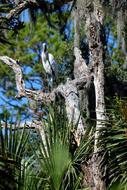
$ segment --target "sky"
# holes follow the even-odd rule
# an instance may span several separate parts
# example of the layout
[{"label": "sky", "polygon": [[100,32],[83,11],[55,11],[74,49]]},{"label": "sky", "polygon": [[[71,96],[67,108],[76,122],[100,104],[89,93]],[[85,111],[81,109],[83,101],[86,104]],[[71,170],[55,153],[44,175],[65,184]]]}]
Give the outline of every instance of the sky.
[{"label": "sky", "polygon": [[[14,115],[14,121],[18,112],[18,110],[14,108],[16,107],[14,106],[19,107],[19,110],[23,105],[28,104],[28,102],[27,98],[23,98],[19,100],[18,101],[15,97],[13,98],[9,98],[6,96],[5,95],[2,88],[0,86],[0,115],[2,115],[5,109],[9,111],[11,114],[12,112],[12,118]],[[28,9],[25,10],[25,12],[24,10],[22,14],[21,12],[21,21],[24,22],[29,22],[30,18],[29,20]],[[23,70],[24,70],[24,74],[27,74],[25,75],[29,74],[29,71],[30,73],[32,69],[30,68],[32,67],[24,67]],[[40,89],[40,85],[34,82],[33,83],[33,87],[36,89]],[[31,83],[25,82],[26,87],[29,88],[31,87],[30,84]],[[25,119],[26,121],[26,118],[23,114],[22,117],[23,121]],[[29,115],[28,118],[29,120]]]}]

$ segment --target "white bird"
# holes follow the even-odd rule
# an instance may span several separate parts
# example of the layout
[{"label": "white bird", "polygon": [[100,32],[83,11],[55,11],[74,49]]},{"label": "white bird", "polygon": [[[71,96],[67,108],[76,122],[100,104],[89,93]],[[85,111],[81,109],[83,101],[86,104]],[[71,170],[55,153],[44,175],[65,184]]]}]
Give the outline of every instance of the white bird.
[{"label": "white bird", "polygon": [[47,75],[48,81],[50,86],[52,86],[54,81],[56,81],[57,69],[57,65],[53,55],[50,53],[48,53],[47,48],[47,47],[46,43],[43,43],[43,47],[42,51],[41,56],[43,67]]}]

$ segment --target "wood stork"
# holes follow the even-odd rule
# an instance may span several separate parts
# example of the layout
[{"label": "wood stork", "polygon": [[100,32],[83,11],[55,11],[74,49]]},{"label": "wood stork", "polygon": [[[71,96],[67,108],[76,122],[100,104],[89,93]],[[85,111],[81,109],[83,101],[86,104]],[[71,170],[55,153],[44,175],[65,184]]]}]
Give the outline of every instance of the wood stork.
[{"label": "wood stork", "polygon": [[48,53],[47,48],[47,44],[45,43],[43,43],[42,47],[43,45],[41,56],[43,67],[46,73],[48,81],[49,84],[48,84],[51,88],[52,86],[54,81],[55,83],[56,81],[57,69],[57,65],[53,55],[50,53]]}]

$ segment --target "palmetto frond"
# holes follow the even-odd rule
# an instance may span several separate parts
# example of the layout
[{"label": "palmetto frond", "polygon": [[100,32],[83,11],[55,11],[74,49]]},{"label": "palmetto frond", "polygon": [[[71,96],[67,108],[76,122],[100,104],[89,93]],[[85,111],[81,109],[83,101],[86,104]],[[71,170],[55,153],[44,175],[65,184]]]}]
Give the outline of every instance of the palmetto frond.
[{"label": "palmetto frond", "polygon": [[111,184],[115,182],[119,182],[122,179],[127,177],[126,173],[127,163],[127,144],[126,129],[120,129],[116,128],[118,129],[110,129],[108,132],[107,141],[107,145],[108,157],[107,161],[108,167],[108,173],[107,173],[109,180]]},{"label": "palmetto frond", "polygon": [[40,163],[40,171],[47,180],[48,188],[51,190],[76,190],[81,187],[82,180],[81,163],[85,161],[89,156],[92,150],[91,146],[92,144],[92,135],[87,134],[82,141],[79,147],[76,146],[75,142],[73,142],[72,127],[68,123],[65,112],[60,111],[61,113],[58,118],[58,110],[54,112],[53,110],[50,110],[49,115],[46,122],[44,123],[45,129],[45,138],[41,140],[38,147],[38,151],[36,151],[36,155],[37,159]]},{"label": "palmetto frond", "polygon": [[21,170],[22,172],[22,166],[21,162],[23,157],[23,155],[25,148],[26,143],[28,138],[28,134],[25,133],[25,126],[22,130],[17,127],[19,126],[13,125],[15,126],[9,125],[8,127],[7,121],[4,126],[4,128],[2,124],[0,124],[0,189],[16,189],[19,185],[20,184],[21,186],[19,179],[20,181]]}]

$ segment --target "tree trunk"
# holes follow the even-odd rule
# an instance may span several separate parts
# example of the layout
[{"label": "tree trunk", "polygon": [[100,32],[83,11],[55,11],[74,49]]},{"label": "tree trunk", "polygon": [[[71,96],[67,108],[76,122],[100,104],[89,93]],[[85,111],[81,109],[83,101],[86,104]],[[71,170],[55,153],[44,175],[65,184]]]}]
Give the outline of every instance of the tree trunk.
[{"label": "tree trunk", "polygon": [[[82,57],[80,47],[80,27],[79,12],[78,5],[76,2],[74,12],[73,11],[74,18],[74,53],[75,57],[74,66],[74,78],[80,78],[82,76],[86,76],[88,78],[89,73],[89,69],[85,61]],[[85,86],[82,86],[82,88],[78,90],[79,98],[80,102],[80,109],[82,116],[85,113],[86,118],[84,120],[84,124],[85,128],[87,128],[86,119],[90,117],[89,104],[89,89],[91,80],[90,82],[89,80],[89,85]]]},{"label": "tree trunk", "polygon": [[[24,82],[22,76],[22,72],[20,67],[16,61],[6,56],[0,56],[0,59],[6,64],[12,68],[15,74],[16,82],[18,93],[19,98],[25,96],[34,100],[44,102],[42,103],[49,104],[55,101],[57,96],[61,95],[65,99],[66,110],[69,122],[75,125],[77,124],[77,129],[75,135],[77,139],[77,144],[79,144],[81,137],[84,133],[84,126],[82,120],[79,103],[78,89],[80,89],[79,86],[83,89],[88,89],[91,82],[91,71],[94,79],[95,96],[96,106],[96,125],[94,146],[94,150],[92,158],[89,162],[86,172],[86,176],[88,176],[89,181],[88,183],[91,189],[92,190],[106,190],[104,179],[103,181],[103,175],[101,167],[101,162],[103,157],[103,153],[104,147],[100,147],[100,142],[99,138],[101,134],[102,130],[105,126],[105,119],[106,121],[105,113],[104,90],[104,67],[103,34],[102,36],[103,30],[103,11],[99,3],[99,0],[94,0],[93,7],[89,6],[85,8],[89,10],[86,13],[87,37],[89,42],[90,64],[90,68],[86,63],[82,56],[79,46],[79,25],[77,8],[74,17],[75,21],[74,54],[75,55],[74,70],[74,75],[75,79],[70,81],[69,79],[65,84],[61,84],[57,87],[53,89],[50,93],[45,93],[42,91],[36,91],[25,88]],[[43,131],[40,127],[40,133],[43,138]],[[85,3],[84,1],[81,2]]]},{"label": "tree trunk", "polygon": [[95,132],[94,149],[93,155],[89,165],[91,174],[91,178],[93,181],[91,182],[92,186],[91,189],[94,190],[105,190],[106,188],[104,180],[104,177],[102,173],[101,165],[101,161],[103,157],[104,146],[103,148],[100,144],[100,140],[99,138],[102,132],[105,127],[105,122],[106,118],[105,113],[104,89],[104,48],[103,44],[104,40],[103,33],[103,11],[100,4],[98,0],[95,0],[93,4],[93,9],[91,9],[91,14],[87,15],[86,21],[87,25],[87,35],[89,43],[90,59],[90,63],[92,67],[93,71],[94,83],[95,93],[96,109],[95,107],[96,115],[96,128]]}]

